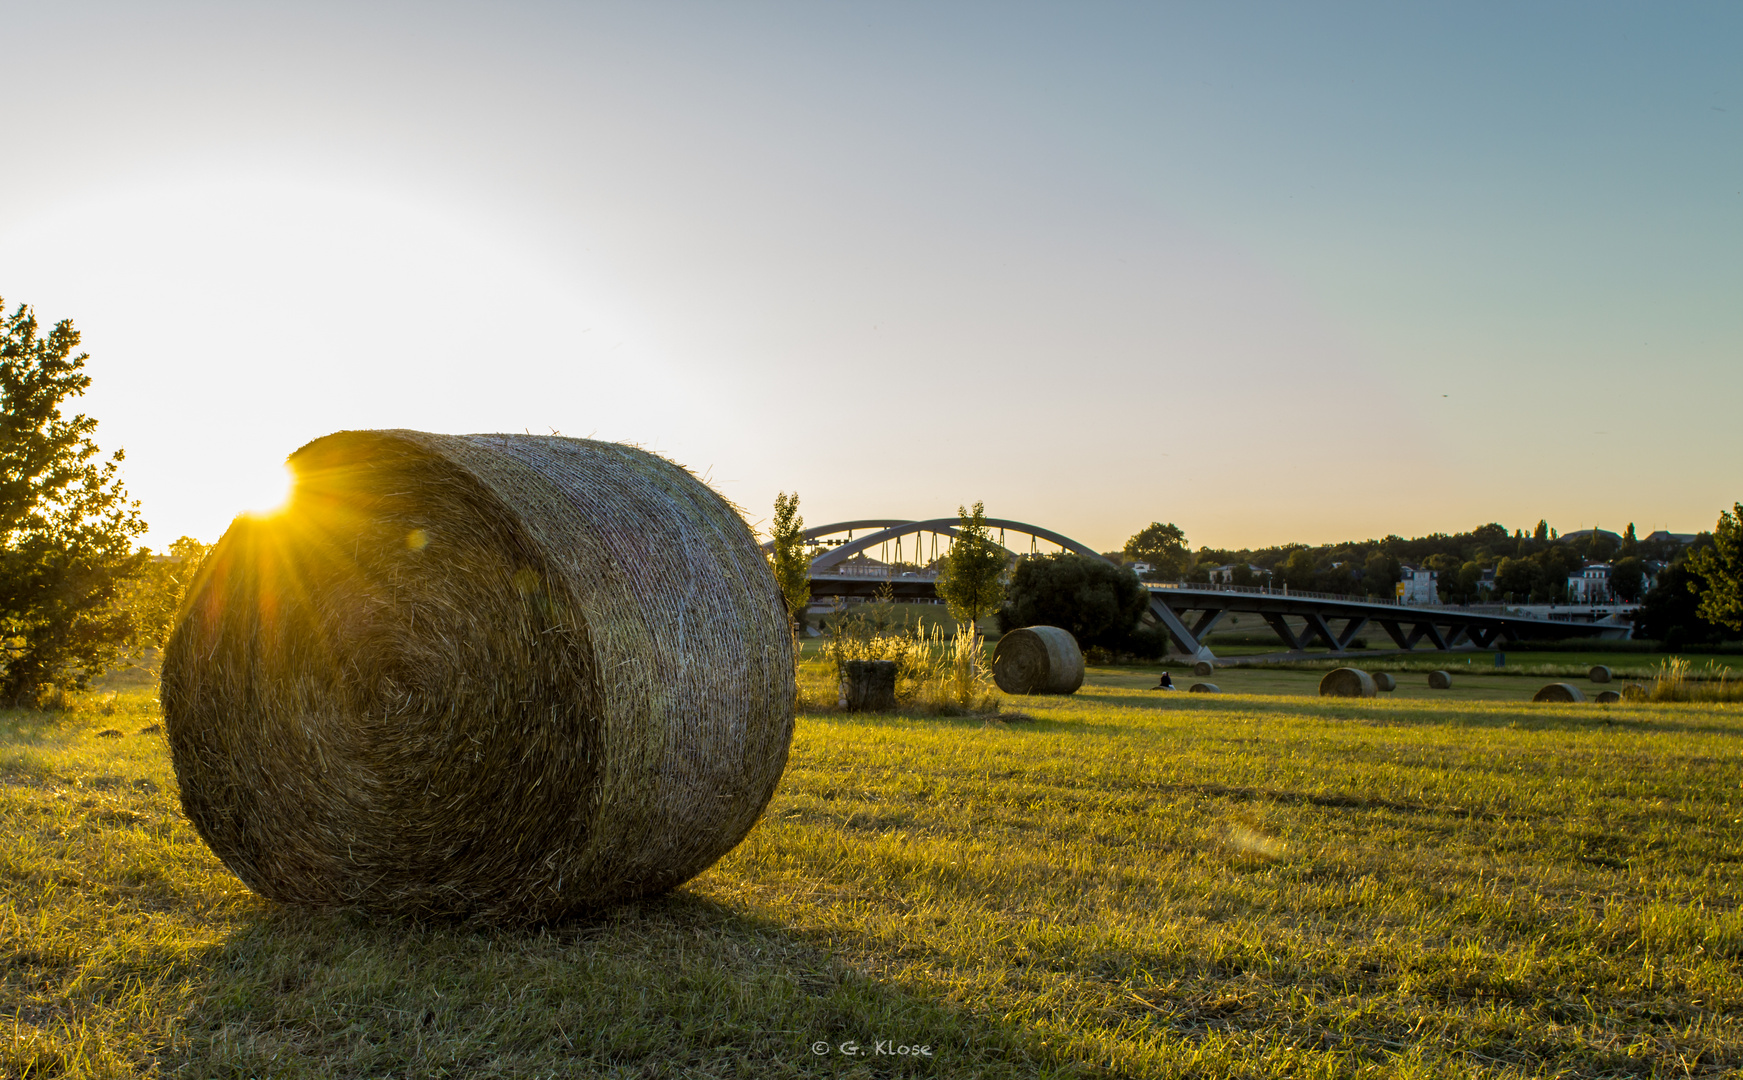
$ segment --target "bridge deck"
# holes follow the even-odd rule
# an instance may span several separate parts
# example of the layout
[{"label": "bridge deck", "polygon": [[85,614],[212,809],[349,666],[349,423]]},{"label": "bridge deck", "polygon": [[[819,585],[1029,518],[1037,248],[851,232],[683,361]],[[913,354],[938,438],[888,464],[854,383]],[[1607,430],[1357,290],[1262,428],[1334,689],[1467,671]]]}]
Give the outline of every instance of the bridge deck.
[{"label": "bridge deck", "polygon": [[[1161,625],[1185,654],[1214,662],[1216,656],[1203,642],[1227,613],[1259,614],[1289,651],[1301,651],[1321,644],[1334,654],[1343,653],[1370,623],[1380,628],[1399,649],[1412,650],[1424,644],[1441,651],[1463,646],[1487,647],[1516,640],[1554,640],[1579,637],[1624,638],[1631,636],[1630,625],[1610,622],[1581,622],[1476,611],[1456,607],[1412,606],[1366,598],[1295,594],[1229,587],[1150,585],[1149,617]],[[843,573],[812,575],[812,599],[835,597],[871,599],[887,589],[895,601],[936,599],[934,579],[924,574],[883,575]],[[1291,618],[1305,624],[1299,629],[1290,623]]]}]

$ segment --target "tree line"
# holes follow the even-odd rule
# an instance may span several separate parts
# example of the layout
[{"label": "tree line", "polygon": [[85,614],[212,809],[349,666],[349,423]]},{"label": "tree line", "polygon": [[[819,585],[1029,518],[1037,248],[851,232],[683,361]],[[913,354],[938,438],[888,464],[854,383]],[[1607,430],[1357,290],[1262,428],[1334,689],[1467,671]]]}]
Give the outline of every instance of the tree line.
[{"label": "tree line", "polygon": [[67,402],[84,394],[91,381],[84,368],[88,353],[74,353],[81,337],[68,319],[57,323],[44,335],[31,308],[21,304],[8,315],[0,298],[0,705],[32,704],[54,689],[82,689],[125,655],[163,644],[187,583],[207,547],[185,536],[164,557],[134,545],[148,527],[120,477],[122,450],[105,457],[95,440],[96,420],[82,413],[67,415]]}]

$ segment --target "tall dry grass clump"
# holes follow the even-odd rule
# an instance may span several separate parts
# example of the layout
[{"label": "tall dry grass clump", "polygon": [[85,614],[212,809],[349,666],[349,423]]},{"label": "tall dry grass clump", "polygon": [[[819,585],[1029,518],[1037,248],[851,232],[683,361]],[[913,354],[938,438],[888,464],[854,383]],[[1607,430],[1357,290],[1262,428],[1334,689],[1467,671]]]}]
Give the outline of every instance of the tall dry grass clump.
[{"label": "tall dry grass clump", "polygon": [[503,922],[541,921],[672,888],[705,868],[740,842],[774,791],[791,742],[794,694],[792,645],[778,589],[749,529],[734,508],[680,466],[630,446],[557,437],[345,431],[308,444],[289,459],[298,481],[289,509],[270,518],[237,519],[200,571],[165,654],[161,698],[184,811],[220,858],[257,893],[285,902],[420,914],[471,914]]},{"label": "tall dry grass clump", "polygon": [[857,604],[852,612],[839,611],[827,620],[821,655],[829,667],[834,686],[840,684],[845,663],[855,660],[885,660],[897,663],[897,706],[937,715],[971,715],[998,711],[1001,698],[982,659],[982,642],[968,625],[948,635],[937,624],[925,630],[918,625],[898,624],[886,614],[888,604]]},{"label": "tall dry grass clump", "polygon": [[1696,670],[1684,657],[1671,657],[1662,662],[1654,674],[1647,695],[1649,700],[1663,702],[1703,702],[1714,703],[1743,701],[1743,681],[1731,680],[1731,669],[1709,659],[1703,669]]}]

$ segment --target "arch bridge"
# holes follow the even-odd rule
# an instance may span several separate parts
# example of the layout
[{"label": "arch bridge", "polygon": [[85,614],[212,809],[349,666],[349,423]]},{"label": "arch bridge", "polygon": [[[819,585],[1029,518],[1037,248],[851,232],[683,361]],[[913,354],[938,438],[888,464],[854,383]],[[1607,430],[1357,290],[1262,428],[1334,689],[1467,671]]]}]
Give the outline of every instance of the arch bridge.
[{"label": "arch bridge", "polygon": [[[1344,654],[1358,634],[1371,623],[1382,629],[1400,650],[1409,652],[1425,642],[1433,649],[1486,648],[1512,640],[1629,637],[1632,627],[1610,623],[1568,621],[1476,612],[1452,606],[1409,606],[1386,600],[1233,586],[1166,584],[1149,586],[1150,601],[1146,619],[1161,625],[1184,655],[1214,662],[1218,659],[1203,642],[1225,614],[1259,614],[1292,653],[1323,643],[1333,656]],[[834,523],[803,530],[800,538],[821,550],[810,562],[812,600],[836,597],[872,597],[886,590],[895,599],[935,599],[935,571],[926,569],[957,535],[958,517],[928,519],[866,519]],[[1090,546],[1048,529],[1009,519],[986,518],[986,523],[1012,557],[1037,553],[1040,541],[1064,551],[1094,558],[1106,558]],[[1008,541],[1010,534],[1029,537],[1027,553],[1016,550]],[[875,548],[892,557],[870,562],[869,552]],[[914,556],[903,560],[904,540]],[[893,564],[909,564],[919,569],[903,571]],[[1293,618],[1304,624],[1298,631],[1288,620]],[[823,538],[846,536],[832,543]]]}]

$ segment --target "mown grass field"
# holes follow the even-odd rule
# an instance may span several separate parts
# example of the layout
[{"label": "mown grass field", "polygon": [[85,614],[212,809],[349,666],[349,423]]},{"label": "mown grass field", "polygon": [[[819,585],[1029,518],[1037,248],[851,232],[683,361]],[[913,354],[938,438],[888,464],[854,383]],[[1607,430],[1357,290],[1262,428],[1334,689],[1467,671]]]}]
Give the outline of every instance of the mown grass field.
[{"label": "mown grass field", "polygon": [[1147,693],[1129,672],[1099,671],[1075,699],[1021,701],[1027,721],[801,715],[788,774],[761,824],[738,850],[677,894],[539,932],[382,922],[347,913],[283,910],[253,897],[213,859],[179,814],[166,752],[146,690],[123,693],[108,713],[0,714],[0,809],[9,841],[0,852],[0,1076],[372,1077],[761,1076],[1721,1076],[1743,1070],[1743,710],[1736,706],[1555,706],[1431,697],[1332,702],[1299,697]]}]

